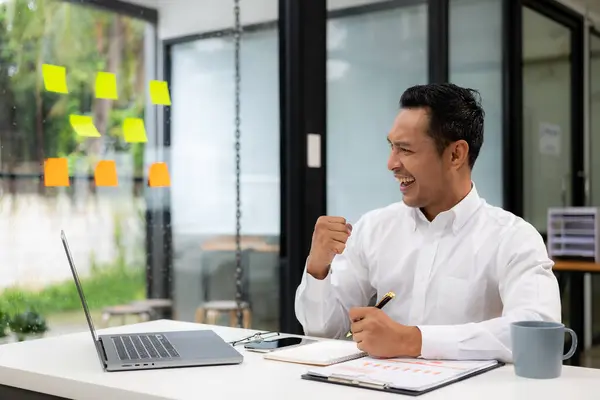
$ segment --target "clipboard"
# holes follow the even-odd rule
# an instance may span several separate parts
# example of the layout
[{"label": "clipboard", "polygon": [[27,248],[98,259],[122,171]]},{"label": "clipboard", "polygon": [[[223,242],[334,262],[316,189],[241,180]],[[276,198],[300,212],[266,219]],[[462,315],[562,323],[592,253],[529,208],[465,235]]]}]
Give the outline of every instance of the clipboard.
[{"label": "clipboard", "polygon": [[404,395],[415,396],[419,396],[423,394],[431,392],[438,389],[467,379],[501,367],[506,363],[498,361],[497,363],[486,368],[478,370],[466,375],[461,376],[453,380],[428,388],[421,390],[403,389],[389,386],[388,384],[380,384],[355,381],[338,377],[327,377],[315,375],[307,373],[300,375],[302,379],[320,382],[340,385],[385,392]]}]

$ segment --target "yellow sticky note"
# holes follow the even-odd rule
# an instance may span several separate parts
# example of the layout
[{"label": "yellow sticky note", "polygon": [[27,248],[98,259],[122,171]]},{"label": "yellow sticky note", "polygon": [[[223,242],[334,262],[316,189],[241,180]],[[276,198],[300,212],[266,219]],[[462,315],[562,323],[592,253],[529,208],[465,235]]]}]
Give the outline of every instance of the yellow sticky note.
[{"label": "yellow sticky note", "polygon": [[163,81],[151,80],[149,84],[149,88],[151,100],[153,104],[166,105],[170,106],[171,104],[170,96],[168,87],[167,82]]},{"label": "yellow sticky note", "polygon": [[96,98],[107,99],[111,99],[116,100],[118,97],[117,92],[116,75],[112,73],[104,72],[98,72],[96,76],[95,89]]},{"label": "yellow sticky note", "polygon": [[70,123],[77,134],[81,136],[88,137],[99,137],[101,136],[94,124],[91,116],[70,115]]},{"label": "yellow sticky note", "polygon": [[66,78],[66,69],[65,67],[47,64],[42,64],[42,71],[45,88],[47,91],[66,94],[68,93]]},{"label": "yellow sticky note", "polygon": [[143,143],[147,142],[147,137],[143,119],[137,118],[126,118],[123,123],[123,132],[125,141],[131,143]]}]

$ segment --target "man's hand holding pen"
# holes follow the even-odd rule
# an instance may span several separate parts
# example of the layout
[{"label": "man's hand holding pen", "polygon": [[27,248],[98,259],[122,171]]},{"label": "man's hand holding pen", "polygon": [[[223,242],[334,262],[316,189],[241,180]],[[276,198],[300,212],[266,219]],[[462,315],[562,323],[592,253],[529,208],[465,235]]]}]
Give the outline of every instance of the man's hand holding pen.
[{"label": "man's hand holding pen", "polygon": [[[421,347],[422,339],[420,330],[416,327],[405,326],[394,321],[381,310],[385,305],[395,297],[394,292],[388,292],[375,307],[362,307],[350,309],[351,330],[346,337],[352,336],[359,349],[375,357],[418,357],[421,353]],[[315,278],[321,280],[326,278],[329,273],[331,263],[336,255],[343,253],[346,247],[346,243],[352,232],[352,225],[343,217],[322,216],[316,221],[307,266],[307,272]]]},{"label": "man's hand holding pen", "polygon": [[374,307],[359,307],[350,309],[349,317],[352,322],[351,327],[352,336],[359,349],[374,357],[386,358],[395,357],[418,357],[421,353],[422,339],[420,330],[416,327],[412,326],[406,326],[393,321],[385,312],[378,308]]}]

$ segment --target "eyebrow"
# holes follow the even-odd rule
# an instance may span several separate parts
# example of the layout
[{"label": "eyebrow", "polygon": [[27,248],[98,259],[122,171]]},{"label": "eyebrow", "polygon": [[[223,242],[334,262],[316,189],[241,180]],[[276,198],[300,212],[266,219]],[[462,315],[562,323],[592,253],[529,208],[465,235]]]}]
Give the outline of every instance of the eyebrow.
[{"label": "eyebrow", "polygon": [[395,146],[399,147],[410,148],[411,146],[411,144],[407,142],[403,141],[396,141],[392,142],[389,138],[387,138],[387,142],[394,145]]}]

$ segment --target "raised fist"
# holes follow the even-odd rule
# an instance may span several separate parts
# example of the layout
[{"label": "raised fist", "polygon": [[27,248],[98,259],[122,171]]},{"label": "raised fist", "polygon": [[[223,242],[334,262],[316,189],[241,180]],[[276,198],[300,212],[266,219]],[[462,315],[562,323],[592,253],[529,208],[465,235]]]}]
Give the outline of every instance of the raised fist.
[{"label": "raised fist", "polygon": [[323,279],[328,275],[331,262],[336,254],[342,254],[345,249],[347,240],[351,233],[353,227],[342,217],[320,216],[316,223],[312,239],[311,249],[308,260],[307,272],[317,279]]}]

